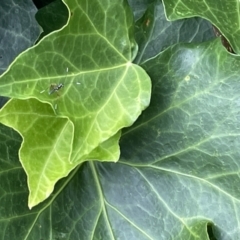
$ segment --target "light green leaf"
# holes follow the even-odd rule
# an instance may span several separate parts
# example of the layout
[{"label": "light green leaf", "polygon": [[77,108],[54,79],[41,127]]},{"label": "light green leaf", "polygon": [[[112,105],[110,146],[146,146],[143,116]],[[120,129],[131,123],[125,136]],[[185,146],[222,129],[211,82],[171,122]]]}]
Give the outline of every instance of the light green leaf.
[{"label": "light green leaf", "polygon": [[[151,86],[150,79],[143,69],[131,63],[137,49],[136,45],[132,36],[132,15],[125,1],[86,2],[68,1],[71,12],[67,26],[43,38],[38,44],[19,56],[13,63],[5,74],[0,78],[0,94],[6,96],[25,100],[13,102],[15,111],[7,109],[1,111],[1,118],[3,123],[13,127],[23,136],[25,131],[24,142],[20,158],[28,177],[30,192],[29,203],[30,207],[40,202],[50,194],[57,180],[65,176],[77,165],[87,160],[117,161],[119,157],[119,150],[118,143],[121,128],[131,125],[148,105],[150,100]],[[37,121],[27,118],[32,115],[39,118],[38,125],[28,130]],[[35,162],[29,161],[37,155],[37,162],[41,162],[41,166],[32,166]],[[36,154],[30,146],[33,141],[37,141]],[[21,111],[25,116],[17,116],[19,103],[22,107]],[[91,11],[92,7],[99,8],[98,15]],[[32,97],[48,105],[47,106],[32,100],[28,101]],[[53,170],[56,165],[60,164],[61,169]],[[44,129],[52,130],[44,136]],[[41,119],[41,114],[48,119]],[[54,111],[49,108],[50,103]],[[14,113],[14,118],[9,116]],[[36,171],[31,170],[36,167]]]},{"label": "light green leaf", "polygon": [[182,1],[174,0],[166,0],[168,1],[163,0],[166,12],[167,18],[170,20],[175,20],[184,18],[188,18],[196,16],[199,16],[210,21],[213,24],[219,29],[224,37],[229,41],[233,48],[236,53],[240,53],[240,19],[239,13],[240,9],[239,2],[238,0],[230,1],[221,0],[217,1],[211,0],[199,1],[197,2],[189,0],[180,0]]},{"label": "light green leaf", "polygon": [[[100,144],[118,132],[121,128],[131,125],[137,118],[143,109],[149,105],[151,86],[149,77],[140,67],[131,63],[137,49],[131,32],[132,16],[125,1],[112,1],[100,2],[96,1],[86,2],[69,1],[69,5],[72,14],[66,27],[46,37],[37,45],[17,58],[8,71],[1,79],[0,94],[21,99],[36,98],[43,102],[51,103],[59,116],[66,116],[74,123],[74,131],[73,152],[71,158],[72,162],[82,162],[88,154]],[[50,96],[45,90],[59,87],[58,91],[53,91]],[[92,7],[100,9],[97,15],[91,11]]]},{"label": "light green leaf", "polygon": [[[77,163],[70,163],[70,157],[72,152],[73,132],[73,123],[66,118],[56,117],[53,113],[52,109],[49,104],[44,104],[34,99],[25,100],[11,99],[0,112],[0,121],[4,124],[17,130],[23,136],[23,142],[19,152],[20,161],[24,169],[27,174],[29,191],[30,191],[28,204],[30,209],[47,198],[52,192],[57,181],[63,177],[67,176],[71,170],[77,166]],[[104,157],[104,161],[113,161],[119,157],[119,150],[118,141],[121,133],[119,132],[92,151],[90,155],[86,156],[87,160],[95,160]]]},{"label": "light green leaf", "polygon": [[121,136],[121,131],[118,132],[110,138],[102,143],[90,153],[89,154],[85,156],[86,160],[97,160],[103,162],[117,162],[118,160],[120,155],[119,140]]},{"label": "light green leaf", "polygon": [[15,129],[22,135],[24,141],[20,150],[19,155],[21,163],[28,177],[29,197],[29,208],[44,200],[52,193],[55,183],[61,178],[68,175],[71,170],[75,168],[76,164],[71,164],[70,161],[71,150],[73,139],[73,124],[66,118],[57,118],[53,113],[50,105],[41,103],[35,99],[23,100],[11,99],[0,112],[1,117],[0,119],[2,123]]}]

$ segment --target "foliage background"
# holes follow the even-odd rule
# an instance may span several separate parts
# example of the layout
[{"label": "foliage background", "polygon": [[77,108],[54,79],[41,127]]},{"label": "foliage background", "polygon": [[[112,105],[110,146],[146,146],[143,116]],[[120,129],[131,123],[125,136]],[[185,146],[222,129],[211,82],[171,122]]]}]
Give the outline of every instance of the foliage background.
[{"label": "foliage background", "polygon": [[[12,130],[0,124],[0,160],[1,164],[0,181],[0,194],[1,198],[0,211],[0,239],[85,239],[233,239],[239,239],[240,234],[239,217],[239,106],[239,68],[239,56],[228,53],[222,45],[220,40],[215,38],[211,23],[202,18],[211,20],[221,30],[226,38],[225,27],[232,17],[235,22],[236,15],[230,11],[223,16],[215,14],[215,8],[224,8],[224,1],[213,7],[210,0],[201,9],[187,4],[188,1],[174,2],[176,1],[165,1],[165,9],[175,9],[177,12],[166,11],[168,18],[189,18],[175,21],[167,21],[161,1],[129,1],[135,20],[135,38],[140,48],[134,62],[140,65],[150,75],[152,82],[152,97],[150,106],[146,109],[134,125],[124,130],[120,141],[121,157],[117,163],[86,162],[75,169],[65,178],[58,182],[53,193],[48,199],[30,211],[27,206],[28,193],[26,176],[18,159],[18,151],[22,138]],[[17,51],[4,53],[7,48],[11,49],[14,43],[6,48],[6,39],[0,43],[1,67],[3,72],[17,54],[32,45],[40,32],[33,16],[37,9],[29,2],[18,11],[23,13],[27,5],[32,11],[26,11],[29,21],[19,25],[33,25],[36,29],[30,31],[30,35],[23,36],[29,42],[20,49],[22,38],[16,33],[16,29],[11,29],[13,37],[9,38],[17,42]],[[59,29],[57,22],[62,24],[67,17],[63,14],[56,15],[50,11],[54,29]],[[0,19],[1,24],[11,13],[1,1],[1,12],[5,12],[6,16]],[[228,39],[238,53],[238,44]],[[6,29],[2,29],[1,36],[5,35]],[[65,11],[60,7],[57,13]],[[196,10],[189,15],[189,9]],[[209,11],[204,11],[207,5]],[[204,18],[192,17],[198,15]]]}]

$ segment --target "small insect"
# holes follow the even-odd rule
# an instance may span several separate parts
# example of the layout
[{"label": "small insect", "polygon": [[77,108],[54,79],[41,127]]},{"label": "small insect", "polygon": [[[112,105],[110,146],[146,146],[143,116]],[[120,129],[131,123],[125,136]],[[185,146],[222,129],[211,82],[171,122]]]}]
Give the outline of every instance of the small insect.
[{"label": "small insect", "polygon": [[[50,95],[55,93],[56,92],[59,98],[60,95],[58,91],[65,86],[64,85],[63,83],[58,83],[60,84],[51,84],[49,88],[48,94]],[[57,104],[55,104],[54,107],[55,111],[57,108]],[[46,90],[46,89],[42,91],[39,93],[44,93]]]},{"label": "small insect", "polygon": [[[49,88],[49,92],[48,90],[49,95],[50,95],[56,92],[59,96],[58,90],[59,91],[63,86],[64,88],[64,84],[61,83],[57,84],[53,83],[55,84],[52,83]],[[43,93],[47,90],[45,89],[40,92],[41,93]]]},{"label": "small insect", "polygon": [[49,95],[53,94],[54,92],[58,93],[59,90],[63,87],[64,87],[64,84],[60,83],[58,84],[51,84],[49,90]]},{"label": "small insect", "polygon": [[[48,94],[51,95],[55,93],[58,95],[58,99],[60,95],[61,95],[59,91],[60,90],[66,85],[62,83],[50,83],[52,84],[48,87]],[[45,93],[43,92],[47,91],[47,89],[43,90],[39,93]],[[82,84],[80,82],[76,82],[77,86],[78,85]],[[66,69],[67,75],[68,73],[68,66]],[[57,105],[56,103],[54,108],[57,109]],[[70,83],[65,83],[68,84]]]}]

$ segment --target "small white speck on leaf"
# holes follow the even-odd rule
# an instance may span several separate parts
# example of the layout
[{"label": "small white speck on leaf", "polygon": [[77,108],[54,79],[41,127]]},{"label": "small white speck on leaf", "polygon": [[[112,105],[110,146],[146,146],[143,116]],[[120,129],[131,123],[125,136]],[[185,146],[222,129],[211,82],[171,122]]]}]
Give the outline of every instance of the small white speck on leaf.
[{"label": "small white speck on leaf", "polygon": [[183,79],[187,82],[190,81],[190,76],[188,75]]}]

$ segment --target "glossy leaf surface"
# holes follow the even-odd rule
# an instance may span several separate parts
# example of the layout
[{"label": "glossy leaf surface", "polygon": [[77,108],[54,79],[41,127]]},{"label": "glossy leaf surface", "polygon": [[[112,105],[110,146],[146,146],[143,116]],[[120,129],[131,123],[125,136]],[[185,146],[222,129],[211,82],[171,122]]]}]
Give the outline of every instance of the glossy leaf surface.
[{"label": "glossy leaf surface", "polygon": [[163,0],[166,12],[167,18],[170,20],[174,20],[193,17],[198,16],[208,20],[213,24],[220,30],[222,34],[230,43],[234,51],[239,54],[240,50],[240,41],[239,43],[240,36],[239,11],[240,11],[239,0],[229,1],[224,0],[218,1],[216,6],[216,1],[212,0],[208,0],[195,2],[190,0],[180,0],[182,1],[174,0],[166,0],[168,1]]},{"label": "glossy leaf surface", "polygon": [[[123,239],[129,240],[154,239],[166,240],[171,239],[189,239],[234,240],[239,238],[239,155],[239,94],[240,90],[239,78],[240,58],[228,53],[218,40],[203,42],[212,38],[211,25],[203,20],[195,18],[173,22],[165,22],[159,1],[155,6],[151,5],[146,13],[137,22],[136,40],[139,46],[140,57],[135,59],[152,79],[152,96],[150,105],[131,127],[124,129],[120,142],[121,152],[120,160],[116,163],[90,161],[80,164],[64,178],[58,181],[53,192],[46,201],[29,211],[27,207],[27,198],[28,192],[26,178],[17,158],[17,153],[21,138],[5,127],[0,125],[0,163],[2,167],[0,174],[1,205],[0,212],[1,219],[0,224],[0,238],[7,239],[52,239]],[[60,108],[56,118],[60,117],[62,96],[65,92],[65,86],[58,92],[62,94],[51,102]],[[138,16],[139,12],[135,1],[131,5]],[[178,42],[200,42],[188,45]],[[71,75],[70,67],[66,79]],[[163,49],[171,45],[167,49],[159,54]],[[46,86],[44,94],[49,90]],[[143,1],[145,7],[148,1]]]}]

